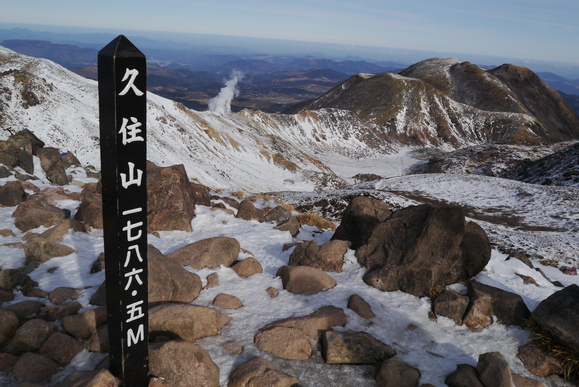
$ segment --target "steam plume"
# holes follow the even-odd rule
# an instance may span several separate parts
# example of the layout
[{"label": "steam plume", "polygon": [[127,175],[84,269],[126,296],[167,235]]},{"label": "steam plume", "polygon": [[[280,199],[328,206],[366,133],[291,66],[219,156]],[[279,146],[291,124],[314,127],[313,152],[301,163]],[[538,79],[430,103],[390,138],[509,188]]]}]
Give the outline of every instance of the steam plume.
[{"label": "steam plume", "polygon": [[226,114],[231,114],[231,102],[233,98],[239,95],[239,91],[237,87],[238,82],[242,79],[244,75],[241,71],[237,70],[233,70],[230,75],[230,79],[225,82],[225,87],[222,88],[217,96],[213,98],[209,101],[208,106],[209,110],[214,112]]}]

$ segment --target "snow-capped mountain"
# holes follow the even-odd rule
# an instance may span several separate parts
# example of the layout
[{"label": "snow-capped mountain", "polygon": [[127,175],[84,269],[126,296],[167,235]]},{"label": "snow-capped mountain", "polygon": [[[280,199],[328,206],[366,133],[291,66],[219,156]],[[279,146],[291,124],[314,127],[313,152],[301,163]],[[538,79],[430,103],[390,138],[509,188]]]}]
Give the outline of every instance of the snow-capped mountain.
[{"label": "snow-capped mountain", "polygon": [[537,75],[527,68],[506,64],[494,69],[486,71],[473,64],[450,58],[433,58],[418,63],[396,74],[388,73],[374,74],[359,74],[345,81],[314,101],[299,105],[287,111],[294,113],[307,110],[334,108],[349,110],[362,119],[381,127],[390,137],[406,144],[462,147],[474,143],[495,143],[525,145],[537,145],[579,138],[579,118],[559,94],[544,83]]},{"label": "snow-capped mountain", "polygon": [[[438,59],[406,70],[407,76],[393,74],[357,75],[335,88],[312,105],[317,110],[304,110],[296,114],[270,114],[246,110],[233,114],[195,111],[169,100],[148,92],[148,159],[159,165],[184,164],[189,176],[213,188],[241,189],[248,191],[308,190],[338,186],[354,182],[351,177],[361,172],[384,176],[400,174],[404,164],[399,155],[401,150],[413,147],[434,146],[447,150],[494,141],[507,142],[539,143],[577,137],[579,125],[571,126],[579,117],[551,116],[552,122],[568,122],[570,126],[549,131],[539,118],[520,106],[516,95],[505,86],[496,87],[501,93],[497,98],[511,101],[512,109],[502,112],[480,106],[484,96],[469,105],[457,96],[469,94],[460,90],[458,77],[433,77],[432,73],[452,74],[460,65],[473,72],[472,66],[453,60]],[[50,61],[21,55],[0,47],[0,139],[7,138],[11,132],[28,129],[45,142],[72,153],[84,164],[100,165],[97,82],[81,77]],[[488,83],[501,83],[498,77],[477,68]],[[376,109],[392,102],[398,109]],[[445,80],[446,84],[436,86],[434,79]]]}]

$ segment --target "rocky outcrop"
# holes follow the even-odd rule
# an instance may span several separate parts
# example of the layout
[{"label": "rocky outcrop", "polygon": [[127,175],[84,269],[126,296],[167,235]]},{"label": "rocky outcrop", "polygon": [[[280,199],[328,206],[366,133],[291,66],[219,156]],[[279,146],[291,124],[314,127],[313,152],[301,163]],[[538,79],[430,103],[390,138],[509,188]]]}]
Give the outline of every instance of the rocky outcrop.
[{"label": "rocky outcrop", "polygon": [[458,208],[439,208],[428,205],[420,205],[398,210],[385,220],[375,226],[367,243],[356,250],[356,256],[360,264],[368,268],[368,272],[364,276],[364,282],[383,291],[401,290],[420,297],[429,296],[447,285],[469,279],[481,271],[490,259],[490,246],[488,238],[480,226],[472,222],[466,222],[462,210]]}]

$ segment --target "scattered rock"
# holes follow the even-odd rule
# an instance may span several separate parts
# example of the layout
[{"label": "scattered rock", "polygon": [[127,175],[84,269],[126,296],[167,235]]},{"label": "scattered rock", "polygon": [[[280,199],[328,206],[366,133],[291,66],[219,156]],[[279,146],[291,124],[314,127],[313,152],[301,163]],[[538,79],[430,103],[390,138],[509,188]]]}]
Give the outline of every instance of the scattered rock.
[{"label": "scattered rock", "polygon": [[217,335],[219,332],[232,318],[212,308],[188,304],[162,304],[149,309],[149,330],[151,337],[160,334],[166,335],[170,332],[175,338],[179,338],[184,340],[193,341],[200,338]]},{"label": "scattered rock", "polygon": [[257,334],[255,338],[255,344],[258,349],[269,353],[277,357],[285,359],[302,360],[308,359],[312,353],[312,348],[306,334],[301,330],[297,328],[286,327],[280,326],[276,326]]},{"label": "scattered rock", "polygon": [[237,297],[232,295],[224,294],[220,294],[216,296],[212,302],[213,305],[223,309],[238,309],[243,306],[242,301]]},{"label": "scattered rock", "polygon": [[183,164],[166,167],[159,167],[148,161],[147,164],[147,190],[148,202],[147,217],[148,227],[152,230],[160,231],[163,230],[175,230],[192,231],[191,222],[195,215],[195,192],[190,182]]},{"label": "scattered rock", "polygon": [[400,290],[419,297],[428,296],[447,285],[469,279],[482,270],[489,260],[491,249],[487,235],[481,227],[472,222],[466,223],[463,209],[451,207],[439,208],[428,205],[410,206],[396,211],[386,220],[376,225],[367,243],[359,248],[356,253],[359,263],[368,268],[368,272],[363,276],[365,283],[384,291]]},{"label": "scattered rock", "polygon": [[284,387],[293,387],[299,384],[298,379],[283,372],[271,363],[258,357],[256,357],[239,365],[231,374],[228,382],[227,387],[256,387],[261,386]]},{"label": "scattered rock", "polygon": [[337,284],[335,279],[320,269],[307,266],[290,266],[284,265],[278,270],[277,275],[281,277],[283,286],[283,288],[294,294],[312,295],[333,288]]},{"label": "scattered rock", "polygon": [[13,349],[18,352],[34,351],[42,347],[46,341],[56,329],[53,325],[42,319],[32,319],[23,324],[15,333],[10,344]]},{"label": "scattered rock", "polygon": [[41,238],[57,242],[62,240],[64,235],[68,233],[71,228],[75,232],[87,232],[86,226],[78,220],[68,218],[59,224],[39,235]]},{"label": "scattered rock", "polygon": [[79,302],[65,302],[58,305],[51,305],[44,308],[39,312],[38,317],[47,321],[53,321],[60,320],[67,316],[75,315],[82,306]]},{"label": "scattered rock", "polygon": [[383,361],[376,378],[377,387],[417,387],[421,374],[418,370],[400,361],[393,359],[387,359]]},{"label": "scattered rock", "polygon": [[3,309],[0,309],[0,345],[1,345],[12,337],[15,333],[19,326],[19,319],[16,313],[14,312]]},{"label": "scattered rock", "polygon": [[233,341],[228,341],[226,342],[221,344],[220,346],[226,349],[232,353],[238,355],[242,354],[243,352],[243,347],[235,342]]},{"label": "scattered rock", "polygon": [[9,181],[4,185],[0,187],[0,205],[9,207],[17,205],[24,201],[27,195],[23,187],[22,182],[17,180],[15,181]]},{"label": "scattered rock", "polygon": [[297,217],[293,216],[292,215],[287,221],[280,224],[273,228],[280,231],[289,231],[292,237],[295,238],[299,233],[301,226],[301,225]]},{"label": "scattered rock", "polygon": [[219,278],[218,273],[211,273],[211,274],[207,276],[206,281],[207,279],[207,285],[206,283],[205,289],[208,289],[215,286],[219,285]]},{"label": "scattered rock", "polygon": [[262,273],[263,269],[259,261],[252,257],[247,258],[239,261],[234,261],[231,267],[241,278],[246,278],[258,273]]},{"label": "scattered rock", "polygon": [[534,375],[542,377],[548,376],[554,374],[562,374],[563,366],[563,361],[557,357],[548,353],[536,344],[532,342],[518,348],[517,356],[525,366],[526,369]]},{"label": "scattered rock", "polygon": [[84,345],[81,341],[77,340],[70,336],[60,332],[54,332],[43,345],[39,350],[39,354],[45,355],[51,358],[63,366],[67,365],[74,357],[77,353],[84,349]]},{"label": "scattered rock", "polygon": [[99,327],[91,336],[86,345],[86,347],[89,351],[94,352],[102,353],[109,352],[110,348],[109,346],[108,331],[108,327],[106,324]]},{"label": "scattered rock", "polygon": [[[15,355],[7,353],[0,353],[0,372],[11,372],[19,357]],[[2,329],[3,328],[0,328],[0,333]],[[1,340],[0,344],[2,344]]]},{"label": "scattered rock", "polygon": [[205,349],[195,343],[186,341],[169,341],[163,343],[151,344],[149,352],[150,374],[157,377],[162,377],[167,386],[176,387],[187,387],[191,386],[208,387],[219,387],[219,369]]},{"label": "scattered rock", "polygon": [[36,286],[37,284],[26,274],[23,271],[15,269],[8,269],[0,271],[0,289],[11,292],[14,288],[19,287],[27,287]]},{"label": "scattered rock", "polygon": [[579,286],[572,284],[561,290],[554,293],[539,304],[535,309],[531,315],[532,319],[541,329],[549,334],[558,344],[571,349],[579,354],[579,337],[577,334],[577,328],[579,325]]},{"label": "scattered rock", "polygon": [[248,220],[256,220],[259,222],[264,222],[265,218],[264,217],[264,211],[255,207],[253,203],[246,199],[240,203],[236,217],[241,219]]},{"label": "scattered rock", "polygon": [[202,284],[199,276],[186,270],[181,266],[166,257],[157,249],[152,245],[148,245],[148,293],[149,303],[164,302],[190,302],[196,299],[200,292]]},{"label": "scattered rock", "polygon": [[274,222],[279,225],[280,224],[287,222],[291,217],[291,212],[287,209],[281,206],[277,206],[274,208],[266,214],[265,213],[264,220],[267,222]]},{"label": "scattered rock", "polygon": [[470,301],[469,297],[461,295],[455,291],[446,289],[433,301],[433,310],[436,315],[446,317],[452,319],[458,325],[463,325],[463,316],[464,316]]},{"label": "scattered rock", "polygon": [[342,309],[332,306],[325,306],[306,316],[288,318],[275,321],[259,329],[262,331],[268,330],[274,327],[291,327],[300,329],[311,339],[316,339],[320,332],[329,330],[333,326],[345,326],[347,319],[346,315]]},{"label": "scattered rock", "polygon": [[63,185],[67,185],[69,182],[65,169],[65,165],[58,149],[50,147],[43,147],[37,151],[36,155],[39,157],[41,166],[45,173],[49,181],[53,184],[62,186]]},{"label": "scattered rock", "polygon": [[351,248],[356,250],[367,242],[375,226],[389,217],[391,213],[389,206],[385,203],[379,200],[363,196],[360,196],[353,199],[344,211],[341,223],[333,235],[332,240],[343,240],[351,242]]},{"label": "scattered rock", "polygon": [[22,379],[26,382],[31,382],[38,383],[50,377],[57,372],[59,365],[57,362],[42,355],[30,352],[27,352],[19,358],[12,371],[14,375]]},{"label": "scattered rock", "polygon": [[68,300],[75,300],[80,297],[80,293],[76,289],[68,287],[59,287],[52,290],[49,294],[49,300],[54,304],[61,304]]},{"label": "scattered rock", "polygon": [[524,326],[530,316],[530,312],[520,295],[513,293],[474,281],[471,281],[468,286],[468,293],[471,299],[485,299],[490,300],[491,306],[490,314],[496,316],[498,321],[502,324],[507,325],[513,325]]},{"label": "scattered rock", "polygon": [[[15,216],[14,214],[16,227],[25,232],[42,226],[47,227],[52,227],[59,224],[64,220],[70,218],[70,211],[66,209],[61,209],[57,207],[49,205],[44,206],[38,206],[30,208],[24,212],[21,216]],[[19,207],[29,202],[24,202],[16,209],[15,214],[19,211]]]},{"label": "scattered rock", "polygon": [[194,242],[171,253],[167,254],[167,258],[179,264],[184,266],[188,265],[197,270],[205,268],[215,268],[221,265],[229,267],[237,258],[240,252],[240,244],[235,238],[223,237],[213,237]]},{"label": "scattered rock", "polygon": [[88,371],[76,371],[72,373],[60,382],[54,385],[53,387],[116,387],[120,386],[120,381],[106,369],[98,369],[100,370]]},{"label": "scattered rock", "polygon": [[37,316],[40,311],[45,305],[40,302],[32,300],[27,300],[16,303],[4,308],[4,310],[15,312],[18,317],[21,323],[30,318]]},{"label": "scattered rock", "polygon": [[37,237],[35,237],[25,243],[24,247],[24,251],[26,258],[26,265],[33,261],[43,263],[55,257],[67,256],[75,252],[74,248],[52,241]]},{"label": "scattered rock", "polygon": [[105,269],[105,263],[104,252],[101,252],[98,256],[96,261],[93,264],[91,268],[90,274],[94,274],[101,271]]},{"label": "scattered rock", "polygon": [[104,225],[103,221],[102,202],[102,195],[96,191],[96,186],[90,184],[86,184],[81,195],[81,202],[77,211],[74,217],[74,219],[81,222],[90,227],[99,229],[103,229]]},{"label": "scattered rock", "polygon": [[376,364],[395,355],[396,351],[389,346],[365,332],[356,332],[349,330],[345,332],[325,331],[322,335],[322,354],[327,364]]},{"label": "scattered rock", "polygon": [[512,378],[509,365],[503,355],[498,352],[492,352],[488,353],[480,354],[476,368],[478,372],[480,381],[484,386],[505,387],[512,387]]},{"label": "scattered rock", "polygon": [[512,377],[513,383],[515,387],[545,387],[544,384],[536,380],[518,375],[513,373]]},{"label": "scattered rock", "polygon": [[454,372],[447,376],[445,383],[450,387],[486,387],[480,382],[477,369],[469,364],[459,364]]},{"label": "scattered rock", "polygon": [[270,297],[270,298],[274,298],[278,296],[279,292],[277,288],[273,287],[268,287],[266,290],[266,291]]},{"label": "scattered rock", "polygon": [[107,322],[107,312],[106,307],[101,306],[97,308],[88,310],[80,314],[68,316],[64,317],[62,321],[65,331],[77,339],[89,339],[97,330],[97,328]]},{"label": "scattered rock", "polygon": [[0,305],[4,303],[5,302],[11,301],[15,298],[14,293],[11,292],[6,290],[0,289]]},{"label": "scattered rock", "polygon": [[375,315],[372,311],[370,305],[361,297],[359,295],[353,294],[348,301],[347,307],[355,312],[363,318],[368,319],[375,317]]},{"label": "scattered rock", "polygon": [[308,266],[318,268],[324,271],[337,272],[342,272],[343,258],[348,249],[350,242],[341,240],[333,240],[325,243],[320,247],[315,239],[296,246],[290,257],[288,266]]}]

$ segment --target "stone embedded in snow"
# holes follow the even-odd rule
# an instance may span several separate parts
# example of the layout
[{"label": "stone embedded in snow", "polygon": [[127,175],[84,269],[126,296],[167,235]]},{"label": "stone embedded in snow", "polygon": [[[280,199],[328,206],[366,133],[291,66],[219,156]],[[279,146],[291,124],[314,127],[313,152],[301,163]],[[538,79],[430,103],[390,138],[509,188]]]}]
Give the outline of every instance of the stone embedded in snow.
[{"label": "stone embedded in snow", "polygon": [[283,288],[294,294],[312,295],[333,288],[337,284],[335,279],[320,269],[307,266],[290,266],[284,265],[278,270],[277,275],[281,277],[283,286]]},{"label": "stone embedded in snow", "polygon": [[252,257],[247,258],[239,261],[235,261],[230,267],[242,278],[246,278],[258,273],[262,273],[263,269],[259,261]]},{"label": "stone embedded in snow", "polygon": [[0,288],[7,291],[11,291],[17,286],[25,287],[28,286],[37,286],[34,282],[27,274],[20,270],[16,269],[8,269],[0,271]]},{"label": "stone embedded in snow", "polygon": [[193,341],[200,338],[217,335],[222,328],[230,322],[230,317],[212,308],[188,304],[160,304],[149,309],[149,331],[152,336],[159,334],[166,336],[168,332],[179,338],[184,340]]},{"label": "stone embedded in snow", "polygon": [[[506,325],[514,325],[525,326],[530,314],[530,312],[520,295],[480,283],[477,281],[471,281],[468,286],[468,294],[471,300],[486,300],[490,301],[490,312],[489,317],[492,315],[496,316],[499,323]],[[467,319],[465,316],[465,325]]]},{"label": "stone embedded in snow", "polygon": [[286,221],[274,227],[274,229],[282,231],[289,231],[292,237],[295,238],[299,233],[299,231],[301,227],[301,225],[297,217],[293,216]]},{"label": "stone embedded in snow", "polygon": [[255,338],[255,344],[257,348],[274,356],[285,359],[302,360],[308,359],[312,353],[312,347],[305,333],[301,330],[297,328],[276,326],[258,333]]},{"label": "stone embedded in snow", "polygon": [[536,343],[530,342],[518,348],[517,356],[522,362],[527,370],[534,375],[542,377],[548,376],[554,374],[559,375],[563,373],[563,361],[557,357],[549,353],[537,345]]},{"label": "stone embedded in snow", "polygon": [[207,351],[200,346],[192,342],[186,341],[170,341],[161,343],[151,344],[149,348],[149,356],[150,376],[163,378],[166,385],[173,387],[188,387],[192,386],[215,387],[219,387],[219,368],[213,361]]},{"label": "stone embedded in snow", "polygon": [[264,222],[265,220],[264,215],[264,211],[255,207],[253,203],[246,199],[240,203],[236,217],[241,219],[248,220],[256,220],[259,222]]},{"label": "stone embedded in snow", "polygon": [[223,309],[238,309],[243,306],[242,301],[237,297],[232,295],[226,294],[218,294],[212,302],[213,305]]},{"label": "stone embedded in snow", "polygon": [[61,304],[57,305],[50,305],[45,307],[39,312],[38,317],[47,321],[54,322],[52,321],[60,320],[67,316],[75,315],[82,306],[80,303],[75,301],[76,302],[65,302]]},{"label": "stone embedded in snow", "polygon": [[378,387],[417,387],[421,375],[420,371],[400,361],[391,358],[383,361],[376,377],[376,383]]},{"label": "stone embedded in snow", "polygon": [[576,332],[579,326],[579,286],[572,284],[548,297],[539,304],[531,314],[532,319],[539,327],[550,335],[557,343],[566,347],[572,350],[576,353],[579,353],[579,337]]},{"label": "stone embedded in snow", "polygon": [[24,201],[26,197],[26,193],[21,182],[17,180],[15,181],[9,181],[4,185],[0,187],[0,205],[5,206],[15,206],[19,204]]},{"label": "stone embedded in snow", "polygon": [[327,364],[375,364],[396,355],[396,351],[390,346],[375,338],[367,332],[357,332],[349,330],[345,332],[325,331],[322,335],[322,354]]},{"label": "stone embedded in snow", "polygon": [[81,222],[77,220],[69,218],[63,221],[57,225],[42,233],[40,237],[45,239],[50,240],[57,242],[62,241],[64,235],[68,233],[71,228],[75,232],[87,232],[86,226]]},{"label": "stone embedded in snow", "polygon": [[491,249],[487,235],[481,227],[472,222],[466,223],[463,209],[452,207],[439,208],[428,205],[410,206],[397,211],[384,221],[377,224],[367,242],[355,252],[359,263],[369,269],[363,278],[367,284],[384,291],[392,291],[399,290],[420,297],[428,296],[447,285],[469,279],[483,269],[489,261]]},{"label": "stone embedded in snow", "polygon": [[75,252],[74,249],[66,245],[60,244],[51,240],[44,239],[39,237],[35,237],[25,243],[24,247],[24,251],[26,258],[26,263],[28,264],[33,261],[43,263],[55,257],[61,257],[69,255]]},{"label": "stone embedded in snow", "polygon": [[115,376],[111,374],[109,370],[103,368],[98,370],[90,371],[76,371],[72,373],[60,382],[54,385],[53,387],[61,387],[80,386],[95,387],[99,386],[114,387],[120,386],[120,381]]},{"label": "stone embedded in snow", "polygon": [[256,357],[239,365],[230,375],[227,387],[275,386],[276,387],[292,387],[299,384],[299,379],[285,373],[268,361],[258,357]]},{"label": "stone embedded in snow", "polygon": [[451,319],[458,325],[463,325],[463,316],[464,316],[470,301],[468,296],[462,295],[453,290],[445,289],[441,294],[434,299],[433,304],[433,310],[436,316],[443,316]]},{"label": "stone embedded in snow", "polygon": [[192,243],[166,255],[166,257],[172,261],[184,266],[188,265],[197,270],[205,268],[215,268],[221,265],[228,267],[236,260],[240,252],[240,244],[235,238],[223,237],[212,237]]},{"label": "stone embedded in snow", "polygon": [[296,246],[290,257],[288,266],[306,266],[318,268],[324,271],[337,272],[342,272],[343,258],[348,249],[350,241],[336,240],[329,241],[319,246],[316,240],[311,240]]},{"label": "stone embedded in snow", "polygon": [[[66,209],[61,209],[50,205],[40,206],[28,205],[28,201],[22,203],[16,210],[14,214],[19,214],[23,212],[21,215],[13,215],[15,218],[15,225],[22,231],[28,231],[41,226],[50,227],[57,225],[66,219],[70,217],[70,211]],[[26,210],[25,207],[29,207]]]},{"label": "stone embedded in snow", "polygon": [[491,352],[489,353],[484,353],[479,356],[476,368],[478,372],[480,381],[484,386],[507,387],[512,387],[512,378],[509,364],[501,353],[497,352]]},{"label": "stone embedded in snow", "polygon": [[368,319],[375,317],[375,315],[371,309],[370,305],[361,297],[356,294],[354,294],[349,298],[347,307],[355,312],[363,318]]},{"label": "stone embedded in snow", "polygon": [[351,242],[351,248],[355,250],[366,243],[374,228],[378,223],[383,221],[390,216],[391,212],[389,206],[382,201],[364,196],[357,196],[348,205],[343,214],[342,221],[332,237],[332,240],[346,240]]},{"label": "stone embedded in snow", "polygon": [[513,385],[517,387],[544,387],[546,386],[542,383],[536,380],[519,375],[515,374],[512,374]]},{"label": "stone embedded in snow", "polygon": [[44,304],[38,301],[32,300],[26,300],[15,303],[3,308],[5,310],[14,312],[18,317],[20,322],[24,322],[32,316],[36,316],[44,306]]},{"label": "stone embedded in snow", "polygon": [[480,381],[478,375],[478,371],[474,366],[467,364],[459,364],[454,372],[447,376],[447,377],[444,383],[450,387],[485,387]]},{"label": "stone embedded in snow", "polygon": [[78,299],[81,295],[76,289],[68,287],[59,287],[52,290],[49,294],[49,300],[54,304],[61,304],[68,300],[74,300]]},{"label": "stone embedded in snow", "polygon": [[218,273],[210,273],[212,274],[208,275],[206,279],[207,281],[206,285],[204,289],[208,289],[215,286],[219,285],[219,277]]},{"label": "stone embedded in snow", "polygon": [[68,184],[69,182],[65,169],[67,166],[63,161],[59,150],[52,147],[43,147],[37,151],[36,155],[39,157],[41,166],[46,175],[47,179],[53,184],[62,186]]},{"label": "stone embedded in snow", "polygon": [[281,206],[277,206],[264,215],[264,221],[269,222],[274,222],[278,225],[284,223],[290,219],[292,215],[291,216],[291,211]]},{"label": "stone embedded in snow", "polygon": [[301,330],[311,339],[316,339],[321,331],[329,330],[333,326],[344,326],[347,321],[347,317],[342,309],[330,305],[322,307],[308,315],[299,317],[292,317],[275,321],[259,329],[262,331],[270,329],[277,326],[297,328]]}]

